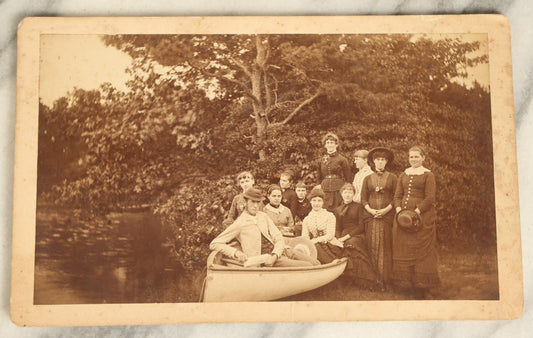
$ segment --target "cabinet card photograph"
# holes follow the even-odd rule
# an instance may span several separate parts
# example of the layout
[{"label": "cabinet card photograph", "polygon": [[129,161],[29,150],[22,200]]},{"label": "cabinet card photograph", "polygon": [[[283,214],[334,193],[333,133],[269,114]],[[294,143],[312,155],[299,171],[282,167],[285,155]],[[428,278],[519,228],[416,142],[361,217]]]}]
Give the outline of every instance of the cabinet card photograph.
[{"label": "cabinet card photograph", "polygon": [[294,321],[478,319],[512,319],[522,316],[523,298],[516,154],[509,23],[500,15],[466,15],[462,16],[327,17],[24,18],[19,27],[11,318],[17,325],[32,326]]}]

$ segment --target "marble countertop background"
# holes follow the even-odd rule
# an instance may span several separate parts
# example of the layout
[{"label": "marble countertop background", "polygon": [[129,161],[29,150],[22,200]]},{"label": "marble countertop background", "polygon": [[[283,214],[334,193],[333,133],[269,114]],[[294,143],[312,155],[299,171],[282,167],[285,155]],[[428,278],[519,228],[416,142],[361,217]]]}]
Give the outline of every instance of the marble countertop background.
[{"label": "marble countertop background", "polygon": [[[253,337],[278,337],[293,336],[320,337],[334,335],[353,335],[370,337],[409,336],[432,336],[511,337],[528,336],[533,329],[532,286],[530,282],[533,272],[532,254],[533,250],[533,211],[529,207],[533,202],[533,181],[528,173],[533,172],[533,136],[533,107],[532,103],[533,83],[533,2],[526,0],[442,0],[436,1],[410,0],[332,0],[328,1],[314,0],[257,0],[253,1],[239,0],[218,1],[214,0],[178,1],[174,4],[170,1],[153,0],[131,1],[94,0],[90,1],[68,0],[0,0],[0,16],[2,24],[0,36],[0,148],[2,161],[0,165],[0,190],[3,195],[0,199],[0,251],[0,332],[4,337],[21,336],[158,336],[202,337],[209,336]],[[193,15],[197,16],[220,15],[382,15],[405,14],[468,14],[472,13],[496,13],[506,15],[511,22],[514,90],[522,230],[522,240],[525,289],[525,308],[523,318],[513,321],[425,322],[376,322],[223,324],[57,328],[20,328],[11,323],[9,315],[12,210],[13,166],[15,119],[16,73],[16,38],[18,21],[27,16],[174,16]]]}]

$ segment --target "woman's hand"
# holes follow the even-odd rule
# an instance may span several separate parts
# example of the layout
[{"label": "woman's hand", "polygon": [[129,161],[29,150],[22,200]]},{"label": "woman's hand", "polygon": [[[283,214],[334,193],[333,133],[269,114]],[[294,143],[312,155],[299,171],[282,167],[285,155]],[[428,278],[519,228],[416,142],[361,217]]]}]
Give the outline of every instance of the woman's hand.
[{"label": "woman's hand", "polygon": [[388,206],[384,208],[379,210],[381,216],[383,216],[387,214],[388,212],[392,210],[392,205],[388,204],[390,205],[386,205]]},{"label": "woman's hand", "polygon": [[234,255],[237,260],[241,262],[245,262],[247,259],[247,255],[245,254],[241,251],[236,251]]},{"label": "woman's hand", "polygon": [[338,239],[340,242],[343,242],[349,239],[350,238],[352,237],[348,234],[346,234],[346,235]]},{"label": "woman's hand", "polygon": [[367,211],[368,212],[373,216],[375,217],[373,218],[376,218],[378,213],[378,210],[374,209],[367,205],[366,207],[365,205],[365,208]]},{"label": "woman's hand", "polygon": [[277,254],[271,254],[269,258],[268,257],[264,264],[265,266],[269,266],[269,267],[274,265],[274,264],[278,258]]},{"label": "woman's hand", "polygon": [[370,211],[369,211],[371,215],[373,215],[374,218],[381,218],[383,215],[382,210],[384,209],[374,209],[370,208]]}]

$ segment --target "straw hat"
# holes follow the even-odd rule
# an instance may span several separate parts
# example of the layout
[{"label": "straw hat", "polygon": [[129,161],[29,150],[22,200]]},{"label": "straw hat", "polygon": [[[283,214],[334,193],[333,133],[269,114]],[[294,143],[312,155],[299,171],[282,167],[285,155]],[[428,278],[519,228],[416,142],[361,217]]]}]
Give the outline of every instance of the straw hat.
[{"label": "straw hat", "polygon": [[317,251],[315,245],[310,241],[312,240],[302,237],[293,237],[288,240],[287,245],[294,251],[298,251],[306,254],[310,256],[315,259],[317,258]]}]

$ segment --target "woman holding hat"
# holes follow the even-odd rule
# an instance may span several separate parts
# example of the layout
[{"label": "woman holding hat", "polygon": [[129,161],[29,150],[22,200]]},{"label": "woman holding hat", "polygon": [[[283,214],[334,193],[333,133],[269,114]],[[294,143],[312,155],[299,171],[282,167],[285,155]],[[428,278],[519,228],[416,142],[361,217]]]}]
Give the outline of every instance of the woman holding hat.
[{"label": "woman holding hat", "polygon": [[396,176],[386,170],[386,166],[392,164],[394,157],[392,151],[386,148],[373,148],[368,155],[368,159],[369,165],[374,167],[375,172],[364,178],[361,194],[361,204],[365,207],[364,220],[366,237],[370,258],[377,273],[379,281],[383,284],[389,281],[392,269],[392,225],[394,216],[393,203],[393,198],[397,180]]},{"label": "woman holding hat", "polygon": [[302,222],[302,237],[310,239],[315,244],[317,252],[317,259],[323,264],[332,262],[334,259],[339,258],[342,253],[342,248],[343,244],[335,238],[335,228],[336,220],[334,215],[330,212],[323,208],[325,194],[320,188],[316,187],[308,195],[312,209]]},{"label": "woman holding hat", "polygon": [[434,204],[436,187],[434,174],[428,169],[424,167],[425,153],[421,147],[416,146],[409,149],[409,163],[411,167],[407,168],[399,177],[394,197],[394,204],[399,217],[395,220],[393,231],[393,279],[401,286],[406,286],[414,288],[418,297],[422,297],[426,290],[439,284],[440,282],[437,269],[436,236],[436,213]]},{"label": "woman holding hat", "polygon": [[318,163],[318,178],[320,186],[324,193],[324,208],[330,211],[332,211],[343,202],[342,201],[339,192],[340,187],[345,183],[351,181],[352,177],[349,161],[343,156],[336,151],[339,145],[339,137],[333,133],[329,132],[323,137],[322,142],[326,150],[326,154],[320,157]]}]

